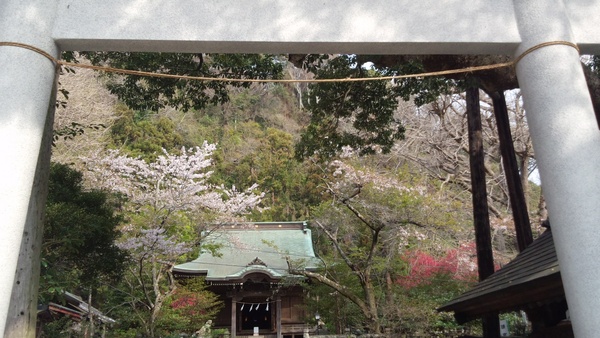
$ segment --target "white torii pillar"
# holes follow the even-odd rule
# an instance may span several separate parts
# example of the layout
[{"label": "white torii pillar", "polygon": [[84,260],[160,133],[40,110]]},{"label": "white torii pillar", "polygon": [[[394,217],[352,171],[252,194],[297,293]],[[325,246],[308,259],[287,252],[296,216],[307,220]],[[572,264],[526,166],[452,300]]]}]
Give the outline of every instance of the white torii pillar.
[{"label": "white torii pillar", "polygon": [[[598,337],[600,333],[600,133],[577,51],[572,46],[556,45],[542,48],[524,57],[517,65],[517,74],[524,99],[528,122],[548,209],[556,250],[575,337]],[[516,54],[520,54],[528,48],[544,42],[561,40],[574,42],[571,26],[563,0],[516,0],[515,6],[522,42]]]},{"label": "white torii pillar", "polygon": [[[347,0],[343,2],[314,0],[205,0],[201,2],[190,0],[140,0],[124,2],[120,0],[0,0],[0,41],[13,41],[33,45],[55,56],[59,53],[56,44],[66,50],[117,50],[121,51],[323,53],[417,54],[519,54],[528,48],[542,42],[563,40],[575,42],[590,51],[600,54],[600,31],[593,14],[600,12],[600,2],[596,0],[448,0]],[[595,230],[600,224],[600,135],[576,51],[570,46],[556,45],[540,49],[524,57],[517,68],[550,216],[574,331],[577,337],[596,337],[600,320],[600,232]],[[31,51],[4,46],[0,48],[0,163],[0,265],[5,270],[0,276],[0,333],[4,331],[21,239],[27,221],[28,207],[34,200],[34,178],[48,106],[54,102],[50,92],[56,71],[51,62]]]},{"label": "white torii pillar", "polygon": [[[0,335],[4,333],[13,284],[21,284],[21,280],[15,280],[15,274],[22,241],[27,224],[27,232],[25,240],[29,246],[28,251],[36,249],[37,235],[34,230],[39,224],[38,214],[42,214],[45,201],[44,187],[47,183],[46,174],[38,175],[42,182],[34,181],[37,165],[44,166],[49,160],[48,147],[41,142],[46,122],[53,123],[46,120],[49,107],[54,104],[52,90],[55,79],[55,67],[53,63],[42,56],[27,50],[13,47],[0,47],[0,230],[0,266],[2,270],[0,274]],[[58,56],[58,49],[49,33],[52,29],[58,1],[49,0],[24,1],[0,1],[0,41],[21,42],[33,45],[46,51],[54,56]],[[12,316],[26,316],[31,319],[30,309],[20,309]],[[30,301],[35,309],[37,301],[34,296]],[[39,265],[39,257],[33,260],[33,265]],[[7,333],[7,337],[17,337],[17,335]],[[35,333],[35,322],[30,332]],[[42,149],[47,154],[39,154]],[[25,273],[28,278],[31,274]]]}]

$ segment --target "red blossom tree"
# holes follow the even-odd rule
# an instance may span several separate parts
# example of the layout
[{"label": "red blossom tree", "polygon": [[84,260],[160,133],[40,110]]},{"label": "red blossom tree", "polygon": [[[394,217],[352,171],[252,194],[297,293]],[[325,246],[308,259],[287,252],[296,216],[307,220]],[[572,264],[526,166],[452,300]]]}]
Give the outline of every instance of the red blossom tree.
[{"label": "red blossom tree", "polygon": [[206,290],[204,280],[200,278],[196,278],[183,281],[183,285],[176,289],[172,296],[172,300],[167,311],[171,312],[176,315],[168,316],[168,323],[163,323],[163,326],[182,326],[181,324],[198,328],[203,324],[214,317],[223,305],[216,294]]},{"label": "red blossom tree", "polygon": [[469,282],[477,281],[477,269],[475,249],[475,242],[462,243],[459,248],[447,250],[443,256],[437,257],[429,253],[419,250],[406,251],[402,258],[408,265],[408,275],[398,277],[397,283],[406,288],[412,288],[419,285],[431,283],[434,276],[438,274],[446,274],[451,275],[453,279]]}]

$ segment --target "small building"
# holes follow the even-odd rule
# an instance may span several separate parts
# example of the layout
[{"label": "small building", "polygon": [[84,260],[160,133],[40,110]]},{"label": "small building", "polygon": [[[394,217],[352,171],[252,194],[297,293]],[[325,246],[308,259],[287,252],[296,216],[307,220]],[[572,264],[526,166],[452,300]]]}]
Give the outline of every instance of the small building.
[{"label": "small building", "polygon": [[52,302],[45,305],[38,305],[37,318],[36,337],[41,336],[43,325],[63,317],[69,317],[73,322],[72,327],[73,331],[82,331],[81,322],[93,320],[97,328],[100,328],[100,331],[105,332],[108,327],[117,321],[105,315],[100,311],[87,303],[81,297],[69,292],[64,292],[63,296],[66,304],[62,305]]},{"label": "small building", "polygon": [[551,230],[548,229],[510,262],[470,290],[440,307],[438,311],[453,311],[456,319],[459,324],[482,317],[487,314],[502,313],[514,311],[525,311],[532,324],[532,332],[531,337],[548,338],[564,338],[573,337],[571,325],[567,317],[567,305]]},{"label": "small building", "polygon": [[219,295],[225,305],[213,323],[213,328],[228,328],[232,337],[248,337],[256,334],[266,338],[301,338],[306,328],[306,317],[304,311],[304,290],[300,284],[304,279],[300,276],[288,274],[288,260],[309,270],[316,270],[318,262],[313,249],[311,233],[305,222],[259,222],[252,223],[223,225],[206,236],[204,243],[216,245],[218,254],[214,255],[207,250],[202,250],[197,259],[174,267],[174,273],[177,278],[194,277],[204,277],[209,290]]}]

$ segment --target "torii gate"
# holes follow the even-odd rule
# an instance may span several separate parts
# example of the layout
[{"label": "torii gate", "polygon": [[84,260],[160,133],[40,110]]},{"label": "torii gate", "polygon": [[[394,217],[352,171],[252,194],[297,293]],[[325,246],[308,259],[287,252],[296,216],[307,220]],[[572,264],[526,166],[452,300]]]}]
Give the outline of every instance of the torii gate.
[{"label": "torii gate", "polygon": [[[498,54],[519,55],[530,47],[546,42],[565,41],[576,43],[583,53],[600,54],[599,0],[349,0],[337,1],[315,0],[171,0],[167,1],[151,0],[0,0],[0,41],[18,42],[35,46],[56,57],[64,50],[193,52],[410,54]],[[543,47],[521,59],[516,67],[546,198],[574,331],[577,337],[596,337],[600,326],[600,222],[600,134],[576,49],[565,44]],[[47,118],[48,107],[54,104],[53,85],[56,81],[56,70],[52,62],[30,50],[2,45],[0,52],[0,229],[0,333],[4,332],[13,282],[21,240],[36,236],[29,231],[23,233],[26,225],[35,225],[43,209],[44,199],[37,196],[47,182],[48,139],[42,142],[45,123],[52,123],[52,117]]]}]

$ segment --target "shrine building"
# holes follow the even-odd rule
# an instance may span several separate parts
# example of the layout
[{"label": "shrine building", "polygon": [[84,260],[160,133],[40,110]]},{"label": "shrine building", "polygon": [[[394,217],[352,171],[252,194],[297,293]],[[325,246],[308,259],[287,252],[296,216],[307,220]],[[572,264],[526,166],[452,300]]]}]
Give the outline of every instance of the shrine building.
[{"label": "shrine building", "polygon": [[318,262],[313,249],[311,231],[305,222],[260,222],[223,225],[206,236],[204,243],[217,246],[218,253],[214,255],[208,250],[201,250],[197,259],[174,267],[174,273],[177,278],[204,277],[209,289],[218,295],[225,305],[213,322],[213,328],[227,328],[233,337],[250,337],[258,335],[265,338],[302,338],[307,327],[306,323],[304,290],[300,284],[305,277],[288,274],[288,259],[296,267],[300,266],[309,271],[317,270]]}]

